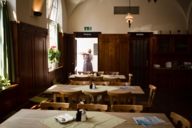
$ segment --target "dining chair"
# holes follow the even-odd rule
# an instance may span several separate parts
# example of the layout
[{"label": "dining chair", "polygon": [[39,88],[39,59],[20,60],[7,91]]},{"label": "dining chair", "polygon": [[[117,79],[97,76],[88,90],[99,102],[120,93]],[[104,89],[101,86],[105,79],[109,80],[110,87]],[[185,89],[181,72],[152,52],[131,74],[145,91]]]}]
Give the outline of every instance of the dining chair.
[{"label": "dining chair", "polygon": [[173,123],[176,128],[191,128],[191,126],[190,121],[181,115],[175,112],[171,112],[170,115],[170,117]]},{"label": "dining chair", "polygon": [[138,104],[142,104],[145,110],[146,109],[150,109],[153,105],[154,99],[156,94],[157,88],[155,85],[149,84],[149,90],[148,99],[145,101],[141,101],[136,103]]},{"label": "dining chair", "polygon": [[107,111],[108,109],[108,105],[104,104],[77,104],[77,109],[84,109],[88,111]]},{"label": "dining chair", "polygon": [[40,107],[41,109],[48,110],[48,109],[55,110],[65,110],[69,109],[70,104],[69,103],[57,102],[41,102]]},{"label": "dining chair", "polygon": [[72,80],[70,80],[69,85],[90,85],[91,83],[91,82],[86,80],[86,81]]},{"label": "dining chair", "polygon": [[41,101],[42,102],[44,102],[50,100],[49,98],[40,96],[35,96],[29,99],[30,103],[31,101],[32,106],[29,108],[34,109],[39,109]]},{"label": "dining chair", "polygon": [[94,81],[103,81],[103,77],[101,76],[92,76],[91,80]]},{"label": "dining chair", "polygon": [[143,111],[143,105],[133,105],[125,104],[121,105],[123,104],[119,104],[117,105],[111,105],[111,111],[120,112],[139,112]]},{"label": "dining chair", "polygon": [[93,83],[96,85],[102,85],[106,86],[110,84],[110,82],[108,81],[94,81]]},{"label": "dining chair", "polygon": [[109,86],[125,86],[129,85],[128,82],[115,81],[111,81],[109,84]]},{"label": "dining chair", "polygon": [[107,91],[105,90],[97,91],[99,90],[96,91],[92,90],[88,91],[90,90],[86,90],[82,92],[86,95],[86,103],[103,103],[105,98],[107,95]]},{"label": "dining chair", "polygon": [[70,103],[70,109],[76,108],[76,104],[77,104],[81,101],[85,99],[85,97],[81,90],[70,90],[66,91],[63,91],[58,93],[54,93],[53,95],[54,99],[53,97],[54,100],[52,101],[57,102],[57,99],[60,99],[60,102]]},{"label": "dining chair", "polygon": [[131,86],[133,74],[131,73],[129,73],[128,76],[128,82]]},{"label": "dining chair", "polygon": [[124,92],[116,91],[112,90],[114,91],[108,91],[107,93],[109,97],[110,103],[110,105],[119,104],[134,104],[134,98],[131,92]]},{"label": "dining chair", "polygon": [[105,81],[114,82],[121,81],[119,78],[113,77],[103,77],[104,82]]},{"label": "dining chair", "polygon": [[75,76],[74,80],[81,81],[90,81],[91,80],[91,76],[82,76],[84,77],[79,76]]}]

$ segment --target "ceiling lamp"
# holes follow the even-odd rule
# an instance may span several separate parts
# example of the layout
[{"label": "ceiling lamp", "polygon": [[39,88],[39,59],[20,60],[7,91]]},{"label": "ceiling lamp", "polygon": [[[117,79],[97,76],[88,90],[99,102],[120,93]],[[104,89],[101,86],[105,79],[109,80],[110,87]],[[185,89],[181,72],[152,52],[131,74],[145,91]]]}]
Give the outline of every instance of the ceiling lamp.
[{"label": "ceiling lamp", "polygon": [[133,21],[133,16],[131,14],[131,0],[129,0],[129,8],[127,16],[125,17],[126,21],[128,24],[129,28],[130,28]]},{"label": "ceiling lamp", "polygon": [[128,13],[126,17],[125,17],[127,24],[128,22],[129,28],[130,28],[133,21],[133,15],[132,17],[131,13]]}]

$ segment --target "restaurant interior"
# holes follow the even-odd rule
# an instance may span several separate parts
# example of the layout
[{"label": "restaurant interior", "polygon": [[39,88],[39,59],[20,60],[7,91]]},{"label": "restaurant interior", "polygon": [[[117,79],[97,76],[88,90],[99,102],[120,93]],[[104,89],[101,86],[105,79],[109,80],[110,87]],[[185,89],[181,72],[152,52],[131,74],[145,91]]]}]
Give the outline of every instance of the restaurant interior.
[{"label": "restaurant interior", "polygon": [[62,128],[64,127],[75,128],[88,127],[109,128],[113,127],[118,128],[128,127],[135,128],[182,128],[191,128],[192,118],[192,104],[191,100],[192,94],[192,0],[73,0],[0,0],[0,103],[0,128],[19,128],[23,127],[40,128]]}]

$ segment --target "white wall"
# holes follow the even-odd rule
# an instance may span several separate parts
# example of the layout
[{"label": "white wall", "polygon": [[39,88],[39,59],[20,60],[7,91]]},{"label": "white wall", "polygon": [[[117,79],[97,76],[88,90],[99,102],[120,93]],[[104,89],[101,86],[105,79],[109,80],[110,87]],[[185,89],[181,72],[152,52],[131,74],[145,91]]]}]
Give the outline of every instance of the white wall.
[{"label": "white wall", "polygon": [[30,24],[41,27],[46,28],[47,28],[47,22],[46,15],[45,11],[46,13],[46,8],[45,3],[46,3],[44,0],[44,4],[42,10],[42,16],[34,16],[33,13],[32,9],[33,1],[34,0],[16,0],[16,9],[18,20],[22,22]]},{"label": "white wall", "polygon": [[[33,0],[8,0],[10,4],[10,14],[11,20],[14,20],[12,13],[13,10],[16,11],[17,17],[19,21],[30,24],[44,28],[47,28],[47,23],[48,21],[46,17],[46,0],[44,0],[44,4],[42,10],[42,16],[34,16],[32,10]],[[67,17],[65,4],[64,0],[60,0],[62,1],[58,1],[59,5],[58,10],[58,17],[57,22],[59,23],[60,31],[63,32],[67,32]]]},{"label": "white wall", "polygon": [[[185,33],[187,29],[187,19],[185,13],[175,0],[158,0],[157,3],[152,2],[148,3],[147,0],[132,0],[131,3],[132,6],[140,6],[140,15],[134,15],[134,21],[130,29],[125,21],[125,15],[113,15],[113,6],[129,6],[128,0],[85,0],[70,13],[67,13],[67,8],[66,3],[65,5],[66,0],[61,0],[61,4],[59,10],[63,10],[59,14],[58,22],[60,27],[61,27],[60,32],[67,32],[71,33],[79,31],[84,31],[84,26],[92,26],[92,31],[99,31],[103,33],[126,33],[129,31],[152,31],[159,32],[160,30],[164,33],[169,33],[170,29],[173,33],[177,33],[177,30],[181,30],[182,33]],[[47,28],[47,21],[45,13],[45,4],[43,7],[42,14],[43,15],[39,17],[33,16],[32,7],[33,0],[8,0],[10,4],[10,16],[13,21],[12,11],[15,10],[20,21],[41,27]]]},{"label": "white wall", "polygon": [[134,17],[134,22],[132,25],[131,29],[129,29],[127,24],[125,21],[125,15],[114,15],[113,12],[113,7],[116,6],[127,6],[129,5],[128,0],[88,0],[76,7],[72,14],[67,18],[69,18],[68,25],[68,31],[72,33],[72,32],[77,31],[84,31],[84,26],[92,26],[92,31],[99,31],[103,33],[126,33],[129,31],[162,31],[162,33],[169,33],[170,29],[173,33],[177,33],[177,30],[181,30],[181,32],[185,33],[187,28],[187,24],[186,17],[182,9],[181,8],[175,0],[158,0],[157,3],[151,2],[149,4],[147,0],[132,0],[131,3],[132,6],[140,6],[140,14],[138,15],[133,15]]}]

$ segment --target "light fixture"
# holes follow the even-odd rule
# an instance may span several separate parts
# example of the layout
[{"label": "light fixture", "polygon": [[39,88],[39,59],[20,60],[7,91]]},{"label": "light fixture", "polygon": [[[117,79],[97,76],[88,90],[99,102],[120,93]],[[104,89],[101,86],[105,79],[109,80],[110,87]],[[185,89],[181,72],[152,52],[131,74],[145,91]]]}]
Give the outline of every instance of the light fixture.
[{"label": "light fixture", "polygon": [[33,11],[33,15],[36,16],[41,16],[42,14],[42,8],[44,1],[45,0],[33,0],[33,9],[32,7]]},{"label": "light fixture", "polygon": [[128,22],[128,24],[130,28],[133,21],[133,15],[132,17],[131,13],[128,13],[126,17],[125,17],[127,24]]},{"label": "light fixture", "polygon": [[129,8],[127,16],[125,17],[126,21],[128,24],[129,28],[130,28],[133,21],[133,16],[131,14],[131,0],[129,0]]}]

